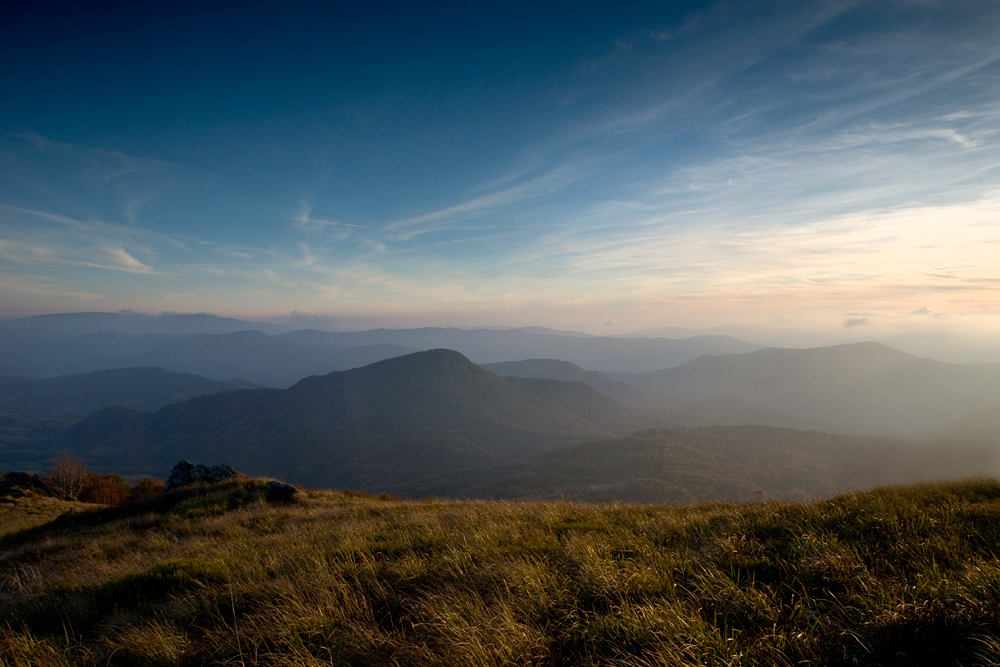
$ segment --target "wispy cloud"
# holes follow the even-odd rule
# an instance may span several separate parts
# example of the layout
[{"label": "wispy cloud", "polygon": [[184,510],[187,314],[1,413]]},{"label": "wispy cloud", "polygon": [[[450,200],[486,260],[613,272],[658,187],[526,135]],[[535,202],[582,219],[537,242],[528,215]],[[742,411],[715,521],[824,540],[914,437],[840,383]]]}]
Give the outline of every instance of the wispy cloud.
[{"label": "wispy cloud", "polygon": [[333,228],[362,229],[361,225],[321,218],[312,217],[313,209],[307,205],[303,205],[298,213],[293,219],[297,223],[298,227],[306,231],[316,232]]},{"label": "wispy cloud", "polygon": [[563,165],[491,193],[482,195],[450,206],[417,216],[387,224],[382,229],[383,234],[393,240],[408,240],[420,235],[455,227],[499,208],[549,195],[564,188],[584,175],[584,169],[579,165]]},{"label": "wispy cloud", "polygon": [[[29,160],[37,167],[29,171],[17,168],[17,162],[5,169],[0,161],[3,176],[24,195],[47,201],[50,207],[60,208],[73,217],[108,219],[124,223],[135,224],[146,207],[183,187],[191,185],[196,181],[178,165],[152,158],[135,156],[99,148],[84,148],[50,139],[35,133],[22,133],[13,136],[14,141],[6,144],[7,160]],[[16,140],[23,142],[19,147]]]},{"label": "wispy cloud", "polygon": [[148,242],[161,239],[160,235],[129,227],[92,221],[86,222],[44,212],[0,204],[0,257],[12,264],[71,265],[134,273],[153,273],[154,269],[148,261],[156,256]]}]

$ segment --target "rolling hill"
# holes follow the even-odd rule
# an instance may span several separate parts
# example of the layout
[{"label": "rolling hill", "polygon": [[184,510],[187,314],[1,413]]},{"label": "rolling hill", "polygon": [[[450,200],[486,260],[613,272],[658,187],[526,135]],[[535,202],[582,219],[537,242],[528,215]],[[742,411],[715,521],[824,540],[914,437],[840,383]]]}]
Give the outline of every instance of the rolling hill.
[{"label": "rolling hill", "polygon": [[703,357],[673,368],[633,375],[617,374],[614,378],[646,391],[656,391],[671,397],[699,399],[728,395],[757,404],[766,409],[802,418],[827,422],[843,433],[912,437],[922,435],[947,422],[975,411],[994,407],[1000,403],[1000,366],[951,364],[918,358],[875,342],[800,350],[773,348],[746,353]]},{"label": "rolling hill", "polygon": [[420,475],[436,475],[448,470],[511,461],[549,447],[609,436],[610,432],[475,365],[453,350],[435,350],[398,357],[352,370],[305,378],[287,390],[254,389],[203,396],[146,413],[115,407],[100,411],[74,425],[61,444],[96,464],[159,474],[181,458],[222,460],[248,473],[279,475],[297,483],[388,489],[401,488]]}]

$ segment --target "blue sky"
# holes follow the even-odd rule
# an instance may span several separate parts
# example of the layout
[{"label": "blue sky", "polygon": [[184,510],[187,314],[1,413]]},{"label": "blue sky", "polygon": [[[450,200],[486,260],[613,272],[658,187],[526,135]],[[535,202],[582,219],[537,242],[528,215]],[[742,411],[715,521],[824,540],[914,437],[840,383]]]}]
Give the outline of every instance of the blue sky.
[{"label": "blue sky", "polygon": [[0,317],[81,310],[206,312],[256,318],[319,316],[332,326],[540,325],[602,333],[666,326],[700,329],[725,325],[819,332],[850,338],[942,332],[1000,334],[1000,3],[881,0],[868,2],[538,3],[406,3],[209,3],[205,6],[23,2],[0,13]]}]

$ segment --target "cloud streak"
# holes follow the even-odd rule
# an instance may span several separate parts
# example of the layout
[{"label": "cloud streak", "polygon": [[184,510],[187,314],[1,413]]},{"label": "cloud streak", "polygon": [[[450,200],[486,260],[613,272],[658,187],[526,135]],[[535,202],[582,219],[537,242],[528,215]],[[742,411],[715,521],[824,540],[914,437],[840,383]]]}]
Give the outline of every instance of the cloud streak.
[{"label": "cloud streak", "polygon": [[96,222],[84,222],[65,217],[4,204],[0,204],[0,257],[11,264],[68,265],[134,273],[154,273],[153,266],[136,258],[140,256],[151,258],[156,255],[147,243],[162,237],[142,230]]}]

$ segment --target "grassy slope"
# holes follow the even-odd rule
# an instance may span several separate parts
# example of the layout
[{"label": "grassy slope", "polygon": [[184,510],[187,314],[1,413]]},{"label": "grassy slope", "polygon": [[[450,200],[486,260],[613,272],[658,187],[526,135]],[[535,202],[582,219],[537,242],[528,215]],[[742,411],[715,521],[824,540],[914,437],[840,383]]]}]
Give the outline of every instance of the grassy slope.
[{"label": "grassy slope", "polygon": [[46,497],[29,493],[17,496],[0,496],[0,537],[46,524],[67,512],[73,511],[80,512],[94,509],[99,507],[91,504]]},{"label": "grassy slope", "polygon": [[295,504],[269,504],[262,482],[234,483],[200,495],[174,493],[136,510],[87,514],[0,539],[0,657],[1,665],[135,664],[370,665],[585,665],[589,664],[676,665],[888,664],[901,665],[995,664],[1000,657],[1000,482],[975,482],[882,489],[806,504],[708,505],[689,507],[378,500],[315,490]]}]

